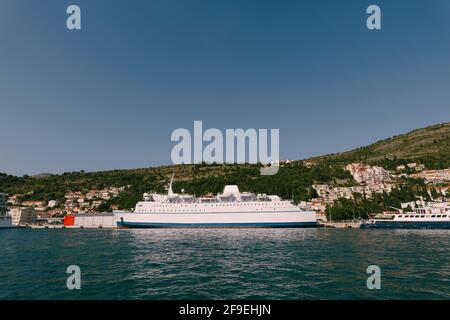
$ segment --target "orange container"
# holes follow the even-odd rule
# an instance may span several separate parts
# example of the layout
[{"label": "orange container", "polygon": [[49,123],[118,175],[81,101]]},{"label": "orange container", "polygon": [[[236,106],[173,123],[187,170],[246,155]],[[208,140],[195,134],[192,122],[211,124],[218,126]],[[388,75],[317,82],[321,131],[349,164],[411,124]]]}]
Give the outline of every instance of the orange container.
[{"label": "orange container", "polygon": [[75,222],[75,216],[71,215],[68,215],[64,217],[64,226],[74,226]]}]

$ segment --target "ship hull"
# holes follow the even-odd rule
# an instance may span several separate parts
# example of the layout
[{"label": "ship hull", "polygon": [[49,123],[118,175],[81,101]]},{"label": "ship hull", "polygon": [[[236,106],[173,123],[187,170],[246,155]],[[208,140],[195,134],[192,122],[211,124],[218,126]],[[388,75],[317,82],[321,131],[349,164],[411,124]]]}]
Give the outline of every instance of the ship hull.
[{"label": "ship hull", "polygon": [[117,222],[117,226],[120,228],[312,228],[317,227],[317,223],[313,222],[285,223],[162,223],[140,222]]},{"label": "ship hull", "polygon": [[[13,227],[12,223],[10,219],[6,220],[5,219],[0,219],[0,229],[10,228],[14,228]],[[1,217],[3,218],[5,216]]]},{"label": "ship hull", "polygon": [[436,222],[418,222],[414,221],[410,222],[404,221],[377,221],[374,223],[365,223],[361,225],[361,229],[450,229],[450,221]]},{"label": "ship hull", "polygon": [[309,228],[318,227],[314,213],[283,212],[269,213],[260,213],[203,213],[185,214],[137,213],[120,213],[116,215],[117,226],[120,228]]},{"label": "ship hull", "polygon": [[7,223],[3,224],[4,223],[0,224],[0,229],[13,228],[13,225],[11,224],[5,224]]}]

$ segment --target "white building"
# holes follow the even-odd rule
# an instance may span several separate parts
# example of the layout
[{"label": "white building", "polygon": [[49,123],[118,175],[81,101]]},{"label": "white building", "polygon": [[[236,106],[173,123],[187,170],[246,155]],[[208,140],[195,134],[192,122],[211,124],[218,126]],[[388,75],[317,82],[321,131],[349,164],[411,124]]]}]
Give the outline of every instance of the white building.
[{"label": "white building", "polygon": [[115,217],[113,213],[95,213],[89,214],[83,213],[79,213],[74,216],[74,226],[86,228],[100,228],[104,227],[106,228],[117,227],[117,222]]},{"label": "white building", "polygon": [[35,223],[37,219],[37,214],[36,210],[30,207],[14,207],[10,209],[10,215],[12,218],[12,224],[17,226],[18,225],[23,225]]},{"label": "white building", "polygon": [[355,192],[359,194],[364,195],[369,198],[375,193],[384,193],[382,192],[390,193],[395,184],[383,183],[381,184],[371,184],[362,186],[340,187],[334,187],[326,184],[322,185],[313,185],[313,187],[316,191],[319,197],[324,199],[327,202],[332,202],[337,200],[340,198],[353,199]]},{"label": "white building", "polygon": [[419,173],[413,174],[410,176],[413,178],[420,178],[424,179],[426,183],[441,183],[445,182],[450,181],[450,167],[449,169],[437,170],[426,170]]},{"label": "white building", "polygon": [[388,183],[391,182],[391,178],[388,172],[384,168],[376,166],[367,166],[360,163],[353,163],[347,165],[345,169],[349,171],[352,175],[355,180],[359,183],[363,183],[368,185]]},{"label": "white building", "polygon": [[50,200],[48,203],[48,207],[53,208],[59,204],[57,200]]}]

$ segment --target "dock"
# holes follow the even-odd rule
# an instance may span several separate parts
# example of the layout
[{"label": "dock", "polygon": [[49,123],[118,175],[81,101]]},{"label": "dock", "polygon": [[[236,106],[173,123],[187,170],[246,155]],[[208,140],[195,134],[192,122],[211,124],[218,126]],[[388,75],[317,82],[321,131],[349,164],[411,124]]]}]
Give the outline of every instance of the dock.
[{"label": "dock", "polygon": [[20,228],[39,229],[114,229],[118,227],[114,226],[83,226],[75,225],[71,226],[59,225],[27,225],[29,226],[24,226]]},{"label": "dock", "polygon": [[318,223],[320,227],[331,228],[345,229],[349,229],[353,228],[358,230],[363,222],[364,221],[330,221],[324,222],[322,221]]}]

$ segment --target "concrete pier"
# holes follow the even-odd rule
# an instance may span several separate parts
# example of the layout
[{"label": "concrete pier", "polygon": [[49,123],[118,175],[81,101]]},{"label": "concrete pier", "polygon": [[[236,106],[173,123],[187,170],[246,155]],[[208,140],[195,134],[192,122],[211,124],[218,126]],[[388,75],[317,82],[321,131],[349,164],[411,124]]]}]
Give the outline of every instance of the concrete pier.
[{"label": "concrete pier", "polygon": [[344,229],[354,228],[359,229],[363,221],[329,221],[325,222],[319,222],[319,224],[321,227],[332,228],[337,228]]}]

